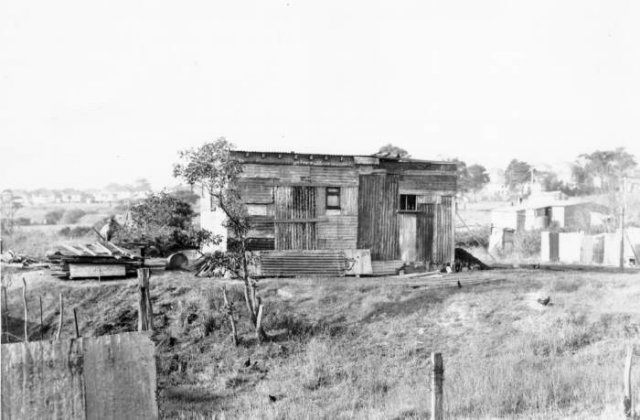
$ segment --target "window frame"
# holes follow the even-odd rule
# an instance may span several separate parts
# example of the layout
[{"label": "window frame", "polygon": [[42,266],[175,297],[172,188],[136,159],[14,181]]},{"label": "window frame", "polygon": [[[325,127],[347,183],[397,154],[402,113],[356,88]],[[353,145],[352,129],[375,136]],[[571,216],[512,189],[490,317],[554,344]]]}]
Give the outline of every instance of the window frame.
[{"label": "window frame", "polygon": [[[327,210],[341,210],[341,187],[325,187],[325,206]],[[329,205],[329,196],[333,197],[337,197],[337,205]]]},{"label": "window frame", "polygon": [[[401,212],[413,213],[418,211],[417,208],[417,195],[415,194],[400,194],[399,197],[399,206],[398,211]],[[408,208],[409,201],[408,199],[409,197],[413,197],[413,208]]]}]

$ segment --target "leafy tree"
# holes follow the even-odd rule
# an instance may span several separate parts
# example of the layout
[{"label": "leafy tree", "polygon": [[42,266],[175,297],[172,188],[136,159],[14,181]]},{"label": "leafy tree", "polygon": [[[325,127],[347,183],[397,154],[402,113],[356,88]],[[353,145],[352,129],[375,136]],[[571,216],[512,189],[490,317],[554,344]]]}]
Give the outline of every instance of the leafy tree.
[{"label": "leafy tree", "polygon": [[229,249],[225,255],[218,253],[209,256],[212,263],[218,266],[222,266],[243,280],[245,302],[259,342],[264,341],[267,337],[262,325],[263,305],[260,298],[256,296],[257,288],[257,281],[251,278],[248,268],[254,257],[252,253],[247,250],[247,238],[250,227],[246,207],[240,197],[237,187],[238,177],[242,170],[241,164],[231,158],[231,151],[235,147],[222,136],[213,142],[205,144],[198,148],[186,150],[179,152],[180,162],[174,166],[174,176],[181,178],[189,185],[201,184],[208,192],[212,201],[212,208],[218,207],[223,211],[227,219],[225,225],[235,239],[235,246]]},{"label": "leafy tree", "polygon": [[145,244],[146,246],[156,248],[161,255],[166,255],[176,250],[188,248],[198,248],[208,242],[215,240],[208,231],[196,230],[191,222],[196,215],[189,204],[165,192],[155,193],[151,194],[139,203],[132,206],[129,211],[130,222],[124,226],[118,228],[113,234],[114,241],[124,245],[131,243]]},{"label": "leafy tree", "polygon": [[457,158],[448,160],[451,162],[456,163],[457,167],[458,189],[462,194],[470,192],[476,193],[482,189],[489,181],[490,179],[485,167],[481,165],[476,164],[469,166],[463,161]]},{"label": "leafy tree", "polygon": [[192,205],[195,205],[199,199],[199,196],[189,190],[178,190],[171,193],[173,196]]},{"label": "leafy tree", "polygon": [[395,146],[389,143],[380,148],[376,155],[382,157],[388,156],[394,158],[409,158],[410,154],[404,149],[397,146]]},{"label": "leafy tree", "polygon": [[64,214],[64,210],[58,209],[57,210],[53,210],[46,213],[45,216],[45,220],[46,224],[57,224],[62,218]]},{"label": "leafy tree", "polygon": [[506,168],[505,173],[505,185],[509,187],[512,190],[517,190],[530,181],[532,168],[531,165],[526,162],[513,159]]},{"label": "leafy tree", "polygon": [[78,222],[82,217],[86,215],[85,211],[81,209],[70,209],[66,211],[65,211],[64,215],[62,219],[64,223],[69,224],[74,224]]},{"label": "leafy tree", "polygon": [[593,185],[593,177],[579,161],[577,161],[571,165],[571,172],[572,182],[574,187],[573,192],[578,195],[590,194],[594,192],[595,189]]},{"label": "leafy tree", "polygon": [[472,183],[470,174],[467,166],[465,162],[457,158],[453,158],[448,160],[448,161],[456,164],[457,168],[457,183],[458,191],[463,194],[469,192],[471,188]]},{"label": "leafy tree", "polygon": [[[574,182],[579,183],[587,188],[592,188],[604,192],[616,191],[619,187],[621,178],[629,174],[637,165],[637,163],[634,156],[626,151],[625,148],[620,147],[613,150],[601,151],[596,151],[589,154],[581,154],[574,165],[573,170]],[[599,185],[594,181],[599,180]]]},{"label": "leafy tree", "polygon": [[469,189],[474,192],[480,191],[484,186],[490,182],[490,178],[488,173],[485,167],[479,164],[475,164],[468,167],[469,181]]}]

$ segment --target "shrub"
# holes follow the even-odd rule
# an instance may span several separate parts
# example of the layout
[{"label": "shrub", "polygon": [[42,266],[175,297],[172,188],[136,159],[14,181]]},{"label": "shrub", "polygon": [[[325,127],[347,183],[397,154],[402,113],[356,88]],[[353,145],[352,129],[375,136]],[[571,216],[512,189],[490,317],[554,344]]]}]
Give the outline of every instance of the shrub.
[{"label": "shrub", "polygon": [[86,215],[85,211],[81,209],[70,209],[65,212],[63,217],[62,219],[65,224],[74,224],[78,222],[82,217]]},{"label": "shrub", "polygon": [[62,218],[64,214],[64,210],[54,210],[45,214],[45,223],[48,224],[58,224]]},{"label": "shrub", "polygon": [[20,217],[14,220],[14,224],[20,226],[26,226],[31,224],[31,220],[28,218],[24,217]]},{"label": "shrub", "polygon": [[83,237],[92,232],[92,230],[90,227],[82,226],[78,226],[73,228],[67,227],[60,229],[58,233],[63,236],[70,238],[79,238]]},{"label": "shrub", "polygon": [[155,248],[162,257],[181,249],[194,249],[212,241],[213,237],[210,232],[196,229],[192,224],[192,220],[196,215],[189,204],[165,192],[157,194],[151,194],[139,203],[130,208],[131,223],[124,226],[115,233],[115,241],[125,247],[130,243],[143,244],[150,248]]},{"label": "shrub", "polygon": [[541,248],[541,236],[540,231],[536,230],[531,231],[520,231],[515,233],[514,238],[514,249],[521,255],[527,257],[535,256],[539,255]]},{"label": "shrub", "polygon": [[490,231],[490,227],[486,226],[481,226],[470,229],[465,228],[461,229],[457,229],[455,233],[456,247],[472,248],[477,247],[488,248],[489,244]]}]

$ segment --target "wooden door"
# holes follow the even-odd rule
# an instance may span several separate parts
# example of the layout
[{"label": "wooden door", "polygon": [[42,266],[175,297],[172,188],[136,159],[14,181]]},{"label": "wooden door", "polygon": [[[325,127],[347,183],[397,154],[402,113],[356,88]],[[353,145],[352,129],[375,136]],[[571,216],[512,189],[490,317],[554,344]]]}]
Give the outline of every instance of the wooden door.
[{"label": "wooden door", "polygon": [[434,224],[435,204],[431,203],[422,203],[418,205],[418,212],[416,216],[416,244],[417,260],[427,263],[432,261],[434,241]]},{"label": "wooden door", "polygon": [[399,231],[399,236],[400,258],[405,262],[416,262],[417,247],[416,243],[417,229],[416,218],[418,214],[406,213],[402,213],[398,215]]}]

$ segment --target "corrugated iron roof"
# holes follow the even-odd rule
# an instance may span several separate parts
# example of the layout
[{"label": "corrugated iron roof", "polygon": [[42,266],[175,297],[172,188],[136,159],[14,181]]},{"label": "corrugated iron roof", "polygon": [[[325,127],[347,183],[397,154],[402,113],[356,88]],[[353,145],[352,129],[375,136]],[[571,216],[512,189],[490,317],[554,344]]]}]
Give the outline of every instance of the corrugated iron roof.
[{"label": "corrugated iron roof", "polygon": [[231,154],[240,158],[265,159],[270,158],[300,160],[337,160],[357,163],[358,159],[367,160],[376,159],[385,161],[406,162],[421,163],[419,162],[451,165],[457,165],[453,162],[434,160],[428,160],[408,158],[400,158],[389,156],[381,156],[377,154],[365,155],[332,154],[328,153],[300,153],[293,151],[289,152],[265,151],[233,150]]},{"label": "corrugated iron roof", "polygon": [[559,200],[540,201],[532,203],[525,203],[517,205],[511,206],[506,206],[494,208],[492,211],[501,211],[505,212],[514,211],[537,209],[548,207],[564,207],[577,205],[584,204],[589,204],[593,203],[593,200],[589,199],[573,198],[575,199]]}]

